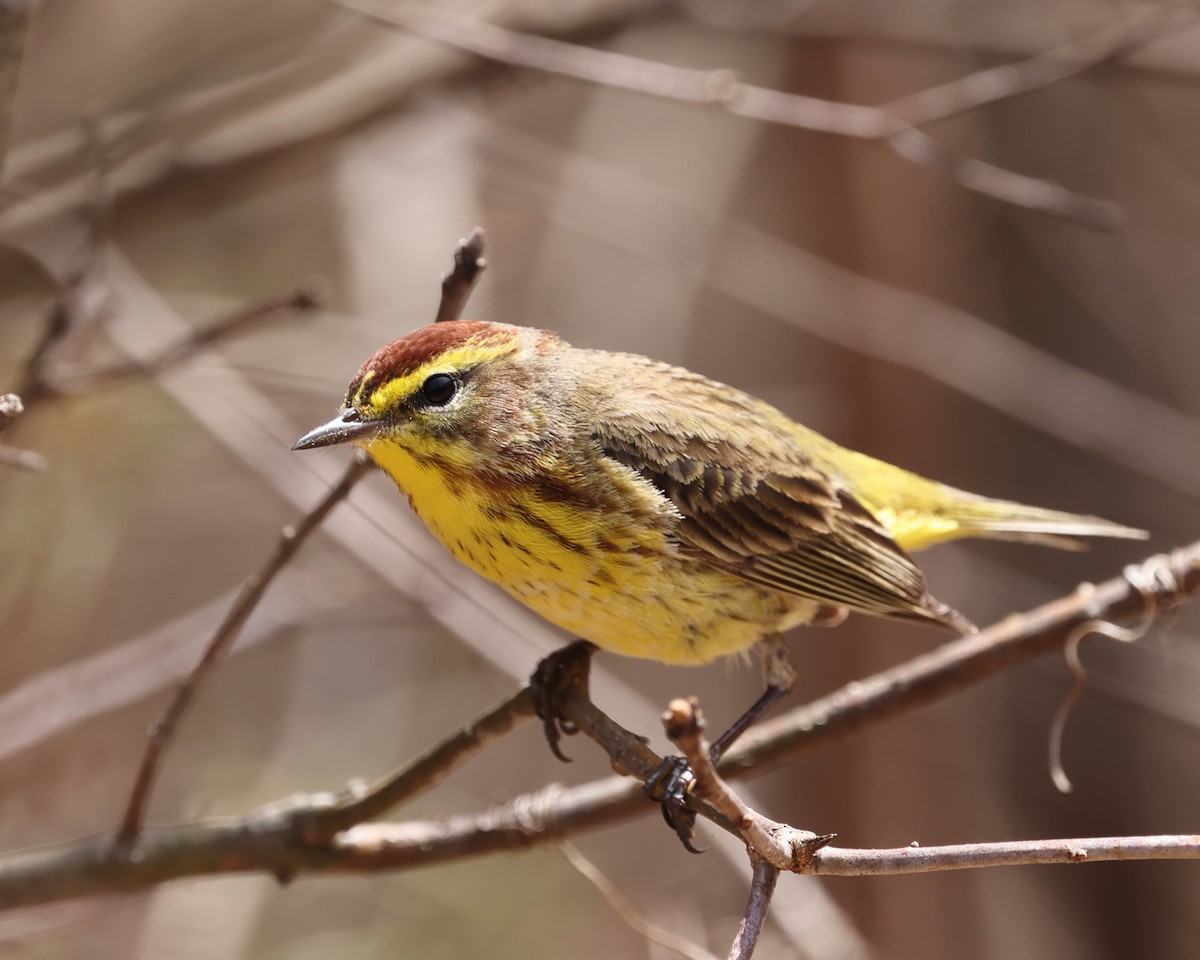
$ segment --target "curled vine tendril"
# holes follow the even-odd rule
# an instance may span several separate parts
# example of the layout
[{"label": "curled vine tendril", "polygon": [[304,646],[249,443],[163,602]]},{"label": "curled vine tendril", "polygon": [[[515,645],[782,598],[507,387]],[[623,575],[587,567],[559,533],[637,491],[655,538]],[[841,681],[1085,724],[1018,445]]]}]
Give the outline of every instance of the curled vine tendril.
[{"label": "curled vine tendril", "polygon": [[[1185,594],[1183,587],[1167,556],[1159,554],[1139,565],[1125,567],[1124,576],[1130,587],[1140,595],[1144,604],[1142,612],[1136,622],[1128,626],[1120,626],[1095,615],[1079,625],[1069,635],[1064,646],[1064,655],[1074,682],[1057,710],[1048,734],[1048,753],[1050,776],[1059,793],[1068,794],[1073,788],[1062,763],[1062,747],[1067,720],[1086,688],[1087,674],[1079,654],[1080,642],[1089,635],[1098,634],[1123,643],[1133,643],[1143,638],[1162,612],[1171,610],[1181,602]],[[1094,593],[1095,586],[1086,582],[1078,588],[1085,597]]]}]

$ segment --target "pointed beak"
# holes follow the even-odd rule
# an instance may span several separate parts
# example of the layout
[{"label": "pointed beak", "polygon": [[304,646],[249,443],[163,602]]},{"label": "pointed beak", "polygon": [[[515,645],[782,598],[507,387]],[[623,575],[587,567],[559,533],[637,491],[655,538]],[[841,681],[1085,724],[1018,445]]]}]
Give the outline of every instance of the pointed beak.
[{"label": "pointed beak", "polygon": [[374,433],[379,429],[379,423],[361,420],[358,411],[349,407],[327,423],[313,429],[293,444],[292,450],[304,450],[356,441]]}]

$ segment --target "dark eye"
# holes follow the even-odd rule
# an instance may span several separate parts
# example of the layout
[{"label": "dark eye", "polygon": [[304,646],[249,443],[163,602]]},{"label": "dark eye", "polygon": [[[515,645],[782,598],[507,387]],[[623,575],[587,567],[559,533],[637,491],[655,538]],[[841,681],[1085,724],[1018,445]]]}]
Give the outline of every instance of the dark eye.
[{"label": "dark eye", "polygon": [[432,406],[442,406],[448,403],[454,396],[458,389],[458,383],[455,378],[447,374],[438,373],[430,376],[423,385],[422,392],[426,403]]}]

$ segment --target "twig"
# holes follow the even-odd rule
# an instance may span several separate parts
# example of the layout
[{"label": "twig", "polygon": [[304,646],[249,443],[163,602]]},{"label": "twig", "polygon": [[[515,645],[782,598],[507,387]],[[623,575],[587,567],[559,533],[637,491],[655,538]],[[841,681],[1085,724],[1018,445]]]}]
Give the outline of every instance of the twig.
[{"label": "twig", "polygon": [[131,848],[142,830],[146,808],[151,797],[164,752],[195,693],[233,642],[272,581],[329,513],[344,499],[372,466],[364,454],[357,454],[342,477],[326,494],[318,504],[295,525],[284,528],[274,550],[260,569],[246,581],[226,616],[213,635],[192,672],[180,684],[173,699],[159,716],[149,734],[149,741],[137,774],[116,838],[118,847]]},{"label": "twig", "polygon": [[[40,471],[46,468],[45,458],[34,452],[0,445],[0,465],[11,466],[31,471]],[[20,397],[15,394],[2,394],[0,398],[0,436],[7,428],[24,410]]]},{"label": "twig", "polygon": [[752,856],[753,868],[751,889],[744,915],[730,950],[729,956],[730,960],[749,960],[757,945],[758,938],[764,923],[779,875],[779,870],[761,859]]},{"label": "twig", "polygon": [[689,69],[517,32],[409,0],[399,0],[382,9],[359,0],[337,0],[342,5],[376,21],[403,28],[491,60],[666,99],[715,106],[742,117],[867,140],[882,140],[906,160],[935,169],[965,188],[1019,206],[1067,219],[1097,229],[1113,229],[1121,224],[1121,209],[1113,203],[1087,197],[1053,183],[1017,174],[981,160],[955,157],[914,126],[1019,95],[1084,71],[1194,22],[1196,14],[1190,3],[1159,9],[1018,63],[980,72],[879,107],[841,103],[745,84],[733,71]]},{"label": "twig", "polygon": [[692,960],[716,960],[715,956],[700,946],[646,920],[624,899],[616,888],[595,865],[574,846],[565,840],[558,844],[559,850],[575,870],[591,883],[601,894],[621,919],[636,932],[648,940]]},{"label": "twig", "polygon": [[1013,841],[922,847],[914,843],[907,847],[888,849],[856,849],[828,847],[815,857],[809,873],[830,876],[896,875],[989,867],[1046,864],[1073,864],[1129,860],[1200,859],[1200,835],[1177,835],[1057,839],[1033,841]]},{"label": "twig", "polygon": [[1195,3],[1184,2],[1152,7],[1137,16],[1018,62],[978,71],[953,81],[893,100],[883,108],[892,116],[911,125],[922,125],[1043,88],[1103,64],[1195,23],[1197,14]]},{"label": "twig", "polygon": [[486,711],[467,725],[394,772],[365,788],[357,789],[352,785],[333,805],[315,812],[308,820],[305,833],[310,843],[319,843],[356,824],[378,817],[419,793],[432,788],[446,776],[493,741],[507,734],[535,716],[531,689],[526,686]]},{"label": "twig", "polygon": [[484,230],[477,226],[467,238],[460,241],[454,255],[454,268],[443,278],[441,298],[434,322],[444,322],[460,319],[464,308],[480,276],[487,266],[487,262],[482,257],[485,244]]},{"label": "twig", "polygon": [[1114,230],[1125,223],[1125,209],[1116,202],[1087,197],[1051,181],[1019,174],[975,158],[958,155],[915,127],[890,135],[886,142],[896,153],[918,165],[924,166],[965,188],[1015,206],[1037,211],[1099,230]]},{"label": "twig", "polygon": [[662,718],[668,736],[688,760],[694,777],[692,791],[696,797],[711,805],[725,821],[729,822],[746,843],[757,870],[758,861],[762,860],[778,869],[806,872],[814,854],[832,841],[833,834],[820,835],[770,820],[750,808],[721,778],[710,760],[709,746],[704,737],[704,722],[695,698],[673,700]]}]

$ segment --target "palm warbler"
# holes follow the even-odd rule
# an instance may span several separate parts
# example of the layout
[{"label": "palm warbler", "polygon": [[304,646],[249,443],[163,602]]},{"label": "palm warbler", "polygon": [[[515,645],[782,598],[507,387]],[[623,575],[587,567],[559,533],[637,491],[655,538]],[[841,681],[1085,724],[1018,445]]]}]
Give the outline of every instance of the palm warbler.
[{"label": "palm warbler", "polygon": [[[296,450],[349,442],[363,446],[408,497],[414,510],[457,558],[554,623],[605,650],[673,663],[698,664],[760,644],[768,690],[710,749],[714,760],[793,684],[796,669],[779,633],[799,624],[836,622],[850,612],[939,624],[963,632],[974,629],[961,615],[931,597],[907,550],[961,537],[978,536],[1070,545],[1072,536],[1145,537],[1144,532],[1106,521],[971,495],[837,445],[754,397],[686,370],[635,355],[573,348],[549,331],[469,320],[428,325],[378,350],[351,381],[340,414],[297,441]],[[685,804],[690,773],[681,758],[669,758],[646,786],[687,848],[692,851],[694,815]],[[557,756],[561,726],[553,702],[558,659],[551,656],[535,673],[535,694],[551,747]]]},{"label": "palm warbler", "polygon": [[692,372],[637,355],[573,348],[550,331],[471,321],[428,325],[380,349],[365,362],[349,386],[341,413],[297,441],[295,450],[352,442],[364,447],[405,493],[416,513],[459,560],[565,630],[616,653],[680,664],[699,664],[746,648],[782,630],[844,611],[928,622],[967,632],[970,623],[932,596],[907,550],[971,535],[1068,545],[1072,536],[1144,537],[1146,533],[1093,517],[1075,515],[971,495],[839,446],[758,399]]}]

